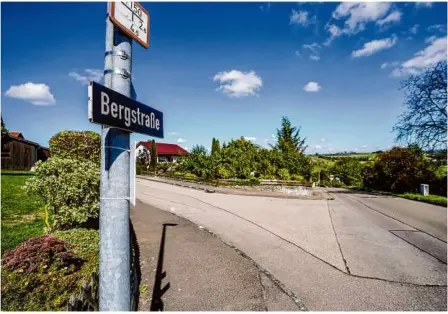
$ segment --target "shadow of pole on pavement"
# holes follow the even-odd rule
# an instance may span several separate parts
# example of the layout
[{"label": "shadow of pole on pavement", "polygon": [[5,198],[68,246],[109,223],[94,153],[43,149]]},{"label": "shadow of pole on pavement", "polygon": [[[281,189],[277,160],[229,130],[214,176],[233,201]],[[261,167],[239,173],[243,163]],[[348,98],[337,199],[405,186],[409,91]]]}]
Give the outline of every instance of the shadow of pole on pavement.
[{"label": "shadow of pole on pavement", "polygon": [[161,298],[164,294],[170,287],[169,281],[162,289],[162,281],[166,276],[166,272],[167,271],[163,272],[163,264],[165,243],[166,231],[167,227],[177,226],[177,224],[169,223],[165,223],[163,226],[162,236],[161,239],[158,259],[155,277],[153,292],[151,302],[150,311],[164,311],[164,304]]}]

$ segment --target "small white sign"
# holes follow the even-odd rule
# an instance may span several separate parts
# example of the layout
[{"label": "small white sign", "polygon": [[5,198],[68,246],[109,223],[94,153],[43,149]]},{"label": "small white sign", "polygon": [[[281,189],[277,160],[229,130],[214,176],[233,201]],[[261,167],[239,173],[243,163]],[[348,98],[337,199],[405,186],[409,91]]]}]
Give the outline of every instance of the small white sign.
[{"label": "small white sign", "polygon": [[111,21],[130,37],[140,43],[143,47],[148,48],[149,46],[149,35],[150,19],[149,14],[138,2],[128,1],[110,2],[110,14],[109,14]]},{"label": "small white sign", "polygon": [[137,142],[135,142],[131,144],[130,151],[130,198],[130,203],[135,207],[136,193],[136,148]]}]

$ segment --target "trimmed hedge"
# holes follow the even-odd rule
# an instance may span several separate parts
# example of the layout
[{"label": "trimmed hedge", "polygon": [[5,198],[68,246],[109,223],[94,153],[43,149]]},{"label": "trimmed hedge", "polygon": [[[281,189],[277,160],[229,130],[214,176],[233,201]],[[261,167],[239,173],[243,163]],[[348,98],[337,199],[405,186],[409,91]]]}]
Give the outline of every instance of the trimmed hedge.
[{"label": "trimmed hedge", "polygon": [[90,131],[61,131],[52,137],[49,142],[51,156],[55,157],[71,159],[82,159],[91,161],[99,165],[100,164],[101,150],[101,137],[98,133]]}]

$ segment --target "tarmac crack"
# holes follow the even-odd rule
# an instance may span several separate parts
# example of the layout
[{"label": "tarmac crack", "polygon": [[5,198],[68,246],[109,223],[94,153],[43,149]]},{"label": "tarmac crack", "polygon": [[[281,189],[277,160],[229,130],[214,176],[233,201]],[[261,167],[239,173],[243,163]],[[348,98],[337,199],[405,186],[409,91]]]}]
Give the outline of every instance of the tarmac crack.
[{"label": "tarmac crack", "polygon": [[335,228],[330,210],[331,208],[327,200],[327,203],[326,201],[329,216],[332,227],[335,237],[336,242],[337,242],[340,253],[346,269],[347,273],[348,274],[350,275],[351,273],[344,255],[342,250],[341,245],[338,239],[337,233]]},{"label": "tarmac crack", "polygon": [[264,307],[264,311],[269,311],[267,304],[266,289],[266,288],[263,283],[263,281],[261,276],[261,272],[259,269],[258,273],[258,277],[260,282],[262,293],[262,298]]}]

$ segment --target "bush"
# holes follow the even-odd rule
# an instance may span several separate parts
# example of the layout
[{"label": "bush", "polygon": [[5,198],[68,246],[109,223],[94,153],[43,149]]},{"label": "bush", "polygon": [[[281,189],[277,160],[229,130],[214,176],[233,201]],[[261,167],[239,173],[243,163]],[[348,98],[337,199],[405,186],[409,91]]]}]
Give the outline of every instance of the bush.
[{"label": "bush", "polygon": [[298,181],[304,183],[306,181],[304,177],[300,175],[294,174],[292,175],[291,176],[291,180],[296,181]]},{"label": "bush", "polygon": [[249,185],[254,186],[255,186],[260,184],[260,182],[259,178],[254,177],[250,177],[248,181],[249,181]]},{"label": "bush", "polygon": [[176,171],[176,173],[175,171],[173,175],[176,177],[182,177],[183,174],[180,172]]},{"label": "bush", "polygon": [[196,179],[196,175],[189,173],[188,173],[184,175],[184,179],[189,180],[194,180]]},{"label": "bush", "polygon": [[140,165],[136,165],[136,175],[141,175],[145,169],[144,167]]},{"label": "bush", "polygon": [[[1,289],[2,297],[2,311],[66,311],[69,298],[73,293],[78,292],[83,280],[88,280],[93,272],[98,272],[98,251],[99,239],[97,230],[77,229],[66,231],[58,231],[52,236],[45,236],[52,239],[52,243],[59,244],[50,246],[53,252],[60,252],[61,250],[55,248],[62,247],[62,242],[67,250],[76,259],[82,259],[83,263],[80,267],[68,266],[61,267],[60,262],[44,263],[30,272],[26,272],[18,270],[13,271],[9,270],[5,267],[2,268],[1,279],[2,285]],[[36,252],[36,256],[48,256],[45,246],[40,245]],[[58,254],[51,255],[53,259],[57,259]]]},{"label": "bush", "polygon": [[59,240],[52,236],[46,235],[44,236],[32,238],[24,242],[14,249],[6,251],[3,257],[2,266],[9,271],[15,271],[29,273],[41,267],[45,269],[53,265],[55,265],[57,269],[66,268],[71,265],[76,266],[82,265],[82,260],[76,257],[70,250],[73,247],[66,242]]},{"label": "bush", "polygon": [[275,180],[278,178],[274,175],[266,174],[264,175],[260,175],[259,179],[262,180]]},{"label": "bush", "polygon": [[290,180],[290,175],[288,171],[288,169],[283,168],[278,170],[278,176],[280,179],[281,180]]},{"label": "bush", "polygon": [[362,173],[363,168],[359,160],[361,158],[354,158],[346,157],[338,160],[335,164],[332,169],[332,173],[340,179],[343,184],[350,186],[360,186],[363,180]]},{"label": "bush", "polygon": [[49,141],[50,147],[50,152],[52,157],[57,157],[65,159],[78,159],[91,161],[98,165],[100,164],[101,152],[101,137],[98,133],[90,131],[63,131],[54,135]]},{"label": "bush", "polygon": [[232,174],[230,170],[229,170],[225,167],[223,165],[219,165],[217,169],[217,177],[221,179],[227,179],[231,178]]},{"label": "bush", "polygon": [[423,151],[415,147],[404,148],[394,147],[390,151],[379,154],[372,164],[365,168],[364,175],[363,184],[365,188],[398,193],[406,193],[404,192],[418,193],[420,184],[431,182],[436,176],[433,168],[430,163],[425,157]]},{"label": "bush", "polygon": [[[27,192],[36,194],[43,200],[46,217],[47,231],[72,227],[85,223],[91,218],[96,219],[99,214],[99,202],[100,176],[99,169],[96,164],[90,161],[63,159],[55,157],[51,157],[45,162],[40,161],[36,163],[36,168],[35,175],[26,182],[25,187]],[[54,223],[50,226],[50,220]]]}]

